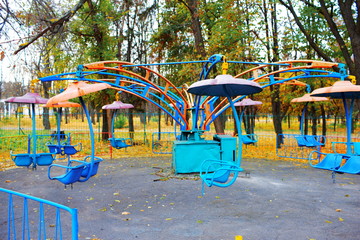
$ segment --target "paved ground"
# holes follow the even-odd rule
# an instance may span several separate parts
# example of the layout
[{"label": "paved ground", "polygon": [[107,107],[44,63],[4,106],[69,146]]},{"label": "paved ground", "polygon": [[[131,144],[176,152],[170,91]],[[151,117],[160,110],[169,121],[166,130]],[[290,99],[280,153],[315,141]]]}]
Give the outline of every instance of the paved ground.
[{"label": "paved ground", "polygon": [[[173,176],[169,172],[171,157],[161,157],[155,158],[135,158],[107,160],[102,163],[98,175],[86,182],[75,184],[73,189],[65,189],[59,182],[48,180],[46,167],[35,171],[19,168],[0,172],[0,187],[6,188],[63,204],[79,209],[80,239],[125,240],[139,239],[146,240],[158,239],[163,240],[175,239],[184,240],[208,240],[233,239],[237,236],[242,236],[244,240],[260,240],[269,239],[290,240],[360,239],[360,175],[336,175],[336,183],[333,183],[330,172],[297,165],[287,162],[256,159],[244,159],[242,167],[251,174],[249,178],[242,174],[234,185],[228,188],[206,188],[205,196],[201,197],[201,182],[192,175]],[[6,213],[3,208],[0,212],[0,240],[7,228],[3,217]],[[6,201],[3,197],[0,201]]]}]

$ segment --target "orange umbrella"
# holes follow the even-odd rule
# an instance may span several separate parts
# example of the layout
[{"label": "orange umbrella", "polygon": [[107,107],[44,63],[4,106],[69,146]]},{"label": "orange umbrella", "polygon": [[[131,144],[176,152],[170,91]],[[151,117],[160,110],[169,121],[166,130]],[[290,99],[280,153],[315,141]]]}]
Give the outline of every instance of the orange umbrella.
[{"label": "orange umbrella", "polygon": [[302,114],[300,124],[300,131],[302,135],[304,134],[303,125],[304,125],[305,113],[307,108],[307,104],[310,102],[326,101],[330,100],[326,97],[319,97],[311,96],[310,94],[306,94],[301,97],[295,98],[290,101],[293,103],[297,103],[304,102],[306,103],[302,111]]},{"label": "orange umbrella", "polygon": [[80,97],[84,95],[102,90],[108,88],[110,88],[110,85],[106,83],[102,83],[88,84],[82,81],[78,81],[80,82],[74,82],[69,85],[66,90],[65,90],[61,93],[49,99],[49,100],[46,105],[51,105],[68,100],[73,98]]},{"label": "orange umbrella", "polygon": [[63,102],[61,102],[50,104],[49,103],[49,102],[42,107],[51,107],[55,108],[66,107],[80,107],[82,106],[78,103],[71,102],[67,101]]},{"label": "orange umbrella", "polygon": [[80,107],[82,106],[78,103],[71,102],[67,101],[63,101],[65,102],[62,102],[51,104],[48,103],[42,107],[48,107],[59,108],[57,116],[57,135],[58,145],[60,145],[61,134],[62,135],[64,135],[64,133],[61,133],[60,128],[61,119],[62,111],[62,107]]},{"label": "orange umbrella", "polygon": [[312,102],[323,101],[327,101],[330,100],[326,97],[316,97],[312,96],[309,94],[305,94],[304,96],[292,99],[291,101],[292,103],[307,102]]},{"label": "orange umbrella", "polygon": [[[345,111],[346,122],[347,130],[347,153],[351,155],[351,130],[352,126],[351,122],[354,102],[355,99],[360,99],[360,85],[355,85],[348,81],[336,81],[332,86],[328,87],[321,88],[314,90],[311,94],[311,96],[324,97],[328,97],[338,99],[342,99]],[[351,99],[350,108],[347,104],[346,99]]]}]

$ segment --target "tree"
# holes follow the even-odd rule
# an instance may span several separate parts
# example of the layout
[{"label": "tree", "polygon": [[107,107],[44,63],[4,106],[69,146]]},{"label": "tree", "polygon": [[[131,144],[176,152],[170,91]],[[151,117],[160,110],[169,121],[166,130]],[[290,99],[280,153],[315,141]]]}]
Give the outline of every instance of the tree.
[{"label": "tree", "polygon": [[[342,61],[347,64],[350,74],[356,77],[357,84],[360,84],[360,62],[360,22],[358,18],[360,11],[358,7],[358,1],[354,1],[340,0],[336,2],[335,1],[325,0],[312,1],[304,0],[299,2],[299,6],[294,6],[292,1],[288,0],[279,0],[281,4],[287,8],[291,13],[299,30],[302,32],[310,46],[314,49],[318,56],[326,61]],[[317,18],[321,21],[327,24],[328,30],[315,33],[313,28],[307,28],[306,24],[298,13],[299,9],[306,7],[312,9],[312,11],[316,13]],[[330,38],[325,41],[317,42],[316,39],[323,39],[324,33],[331,33]]]}]

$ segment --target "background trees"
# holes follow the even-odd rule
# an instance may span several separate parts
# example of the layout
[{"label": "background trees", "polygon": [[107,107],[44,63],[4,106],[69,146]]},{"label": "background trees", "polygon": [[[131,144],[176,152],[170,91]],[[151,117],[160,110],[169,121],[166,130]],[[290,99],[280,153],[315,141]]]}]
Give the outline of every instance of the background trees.
[{"label": "background trees", "polygon": [[[220,53],[232,60],[247,61],[261,61],[270,62],[293,59],[316,59],[346,63],[350,72],[360,84],[360,43],[358,1],[308,0],[295,1],[285,0],[222,0],[180,0],[176,1],[164,0],[143,1],[137,0],[39,0],[25,1],[17,0],[13,5],[7,0],[0,0],[0,33],[2,42],[0,50],[3,54],[1,82],[9,81],[3,74],[4,69],[17,77],[16,81],[25,83],[30,80],[15,72],[26,67],[26,73],[33,78],[46,74],[72,71],[78,64],[104,60],[111,60],[115,59],[137,63],[180,61],[206,59],[213,54]],[[274,116],[274,128],[277,134],[282,132],[281,122],[291,108],[289,104],[290,100],[278,86],[274,86],[268,92],[259,96],[272,98],[270,108],[263,108],[271,111]],[[174,82],[179,87],[198,78],[201,66],[193,65],[162,66],[159,71]],[[312,89],[330,84],[323,81],[308,82]],[[101,93],[108,103],[113,94]],[[229,73],[235,75],[239,69],[230,68]],[[102,104],[92,102],[92,106],[95,110]],[[45,92],[51,87],[43,85]],[[103,130],[107,128],[105,119]],[[302,95],[303,90],[296,90]]]}]

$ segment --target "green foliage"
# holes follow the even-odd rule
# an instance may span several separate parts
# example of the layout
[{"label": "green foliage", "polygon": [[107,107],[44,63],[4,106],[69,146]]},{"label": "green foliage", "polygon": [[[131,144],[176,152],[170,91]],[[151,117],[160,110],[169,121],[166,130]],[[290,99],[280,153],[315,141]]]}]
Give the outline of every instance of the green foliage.
[{"label": "green foliage", "polygon": [[124,128],[126,126],[127,122],[127,118],[123,115],[119,115],[116,119],[115,123],[114,124],[114,128]]}]

